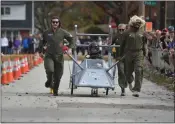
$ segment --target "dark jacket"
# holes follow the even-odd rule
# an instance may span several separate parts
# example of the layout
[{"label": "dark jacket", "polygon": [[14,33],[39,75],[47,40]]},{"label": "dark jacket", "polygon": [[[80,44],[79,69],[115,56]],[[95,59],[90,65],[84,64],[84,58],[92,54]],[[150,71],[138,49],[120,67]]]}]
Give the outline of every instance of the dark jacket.
[{"label": "dark jacket", "polygon": [[69,43],[68,47],[70,48],[74,48],[73,38],[72,35],[65,30],[61,28],[58,28],[54,33],[52,29],[50,29],[48,30],[43,33],[43,39],[41,42],[40,40],[39,49],[38,48],[39,52],[43,52],[43,47],[46,47],[46,53],[53,54],[63,54],[62,47],[64,40],[65,38]]}]

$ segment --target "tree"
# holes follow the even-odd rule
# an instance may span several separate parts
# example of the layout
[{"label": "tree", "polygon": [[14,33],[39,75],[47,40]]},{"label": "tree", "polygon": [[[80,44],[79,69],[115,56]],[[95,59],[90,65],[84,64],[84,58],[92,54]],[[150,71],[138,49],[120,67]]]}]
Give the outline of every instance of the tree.
[{"label": "tree", "polygon": [[[75,5],[76,4],[71,4],[71,2],[65,2],[68,4],[64,4],[66,3],[62,1],[44,1],[42,2],[39,1],[35,2],[35,26],[41,33],[50,27],[50,22],[51,16],[55,15],[61,18],[62,18],[63,14]],[[68,5],[69,3],[69,7]]]},{"label": "tree", "polygon": [[112,17],[115,21],[117,25],[118,24],[121,22],[124,23],[122,22],[126,23],[128,22],[130,17],[136,14],[137,16],[139,12],[139,1],[126,1],[128,2],[124,1],[94,1],[95,4],[101,8],[102,8],[102,10]]},{"label": "tree", "polygon": [[88,25],[98,24],[103,23],[104,17],[109,16],[104,12],[103,12],[101,8],[95,5],[93,2],[77,1],[78,2],[74,2],[72,3],[76,5],[70,9],[64,13],[64,14],[62,18],[65,21],[63,22],[65,27],[71,30],[73,30],[75,24],[78,25],[79,28],[84,27],[86,27]]}]

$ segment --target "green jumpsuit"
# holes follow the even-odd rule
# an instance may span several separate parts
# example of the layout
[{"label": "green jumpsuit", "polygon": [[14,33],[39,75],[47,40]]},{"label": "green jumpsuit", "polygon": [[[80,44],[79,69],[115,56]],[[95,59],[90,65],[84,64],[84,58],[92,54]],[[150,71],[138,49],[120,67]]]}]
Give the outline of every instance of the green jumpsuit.
[{"label": "green jumpsuit", "polygon": [[[48,30],[43,33],[43,41],[41,41],[39,47],[39,51],[42,52],[44,46],[46,46],[46,48],[44,60],[44,65],[47,77],[47,80],[46,85],[53,88],[54,93],[57,93],[60,83],[61,78],[62,78],[64,66],[64,58],[62,48],[63,42],[65,38],[69,43],[69,48],[74,48],[73,39],[72,35],[66,31],[61,28],[58,28],[55,32],[51,29]],[[52,84],[54,80],[54,84],[52,86]]]},{"label": "green jumpsuit", "polygon": [[132,90],[135,91],[140,92],[143,78],[143,66],[144,56],[146,53],[146,48],[147,50],[146,43],[146,39],[143,35],[143,32],[140,30],[139,30],[136,32],[134,32],[130,30],[127,30],[123,35],[121,43],[120,54],[121,56],[126,55],[125,58],[125,70],[126,78],[128,83],[132,83],[134,79],[132,75],[134,71],[135,73],[135,85]]},{"label": "green jumpsuit", "polygon": [[[118,82],[120,87],[124,89],[125,88],[127,87],[127,83],[125,73],[125,72],[124,68],[125,70],[124,65],[124,60],[122,60],[117,64],[118,68]],[[120,45],[121,43],[122,34],[118,33],[113,37],[112,44]],[[117,50],[116,53],[116,58],[115,58],[117,62],[118,57],[123,57],[121,56],[120,55],[120,50]],[[116,48],[119,49],[121,48]]]}]

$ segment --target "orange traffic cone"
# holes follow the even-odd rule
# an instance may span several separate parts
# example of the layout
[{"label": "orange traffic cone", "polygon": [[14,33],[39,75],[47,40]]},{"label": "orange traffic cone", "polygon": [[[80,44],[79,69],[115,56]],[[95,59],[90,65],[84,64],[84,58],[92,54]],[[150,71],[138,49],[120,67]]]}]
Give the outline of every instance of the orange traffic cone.
[{"label": "orange traffic cone", "polygon": [[20,61],[21,65],[21,73],[24,74],[25,74],[25,62],[23,56]]},{"label": "orange traffic cone", "polygon": [[15,81],[14,80],[13,75],[13,71],[12,64],[10,59],[8,59],[7,73],[7,79],[8,83]]},{"label": "orange traffic cone", "polygon": [[19,76],[18,76],[20,80],[20,77],[22,77],[21,68],[21,63],[18,57],[17,59],[18,67],[18,72]]},{"label": "orange traffic cone", "polygon": [[37,66],[37,57],[38,56],[34,55],[34,66]]},{"label": "orange traffic cone", "polygon": [[27,56],[25,56],[25,69],[26,73],[29,72],[29,68]]},{"label": "orange traffic cone", "polygon": [[13,76],[16,81],[19,77],[18,65],[18,61],[17,57],[14,61],[14,65],[13,68],[14,68],[13,72]]},{"label": "orange traffic cone", "polygon": [[30,55],[30,60],[31,68],[29,69],[32,69],[34,65],[33,60],[33,55]]},{"label": "orange traffic cone", "polygon": [[1,66],[2,70],[1,80],[1,84],[8,84],[7,78],[7,74],[5,62],[2,62],[2,68]]}]

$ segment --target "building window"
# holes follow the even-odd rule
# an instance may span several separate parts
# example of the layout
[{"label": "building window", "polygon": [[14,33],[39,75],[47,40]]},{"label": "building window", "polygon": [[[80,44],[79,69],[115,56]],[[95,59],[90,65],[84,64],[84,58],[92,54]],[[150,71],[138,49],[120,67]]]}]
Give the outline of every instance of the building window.
[{"label": "building window", "polygon": [[10,12],[10,7],[1,7],[1,15],[10,15],[11,11]]},{"label": "building window", "polygon": [[6,15],[10,15],[10,7],[6,7],[5,9],[5,13]]}]

